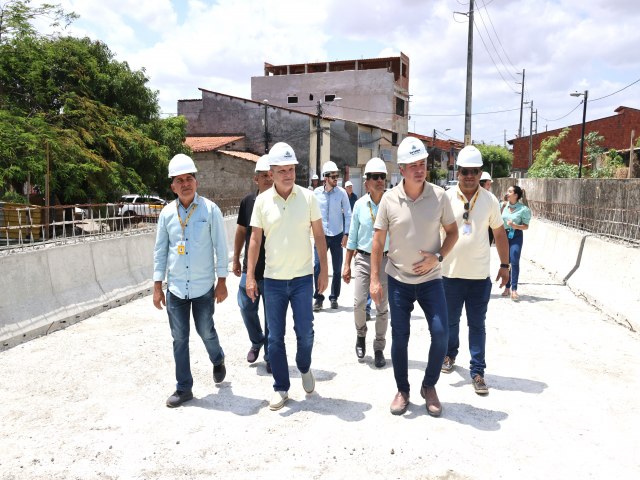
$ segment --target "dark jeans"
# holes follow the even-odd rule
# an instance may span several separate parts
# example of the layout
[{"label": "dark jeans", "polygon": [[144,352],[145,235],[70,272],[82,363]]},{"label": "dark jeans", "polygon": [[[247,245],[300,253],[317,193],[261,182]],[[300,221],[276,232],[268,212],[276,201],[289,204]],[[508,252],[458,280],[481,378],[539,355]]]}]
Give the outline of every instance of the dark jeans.
[{"label": "dark jeans", "polygon": [[300,373],[307,373],[311,365],[311,357],[314,339],[312,303],[310,299],[313,287],[311,274],[289,280],[264,279],[264,295],[267,318],[267,322],[269,326],[269,353],[274,381],[273,387],[275,391],[288,391],[290,387],[289,371],[285,343],[286,317],[289,304],[291,304],[295,332],[297,341],[296,364]]},{"label": "dark jeans", "polygon": [[196,330],[202,340],[209,355],[209,358],[214,365],[220,365],[224,360],[224,353],[220,345],[213,321],[214,305],[213,286],[208,292],[200,297],[189,299],[182,299],[167,291],[166,300],[166,305],[173,342],[173,349],[177,384],[175,389],[183,391],[191,391],[193,384],[193,380],[190,368],[189,347],[190,321],[190,313],[192,313]]},{"label": "dark jeans", "polygon": [[485,358],[486,331],[485,326],[486,315],[491,291],[491,278],[476,280],[444,277],[443,281],[447,305],[449,325],[449,335],[447,355],[453,359],[457,357],[460,345],[459,334],[460,320],[463,306],[465,307],[468,329],[468,337],[470,356],[470,370],[471,378],[478,374],[484,377],[484,371],[486,367]]},{"label": "dark jeans", "polygon": [[508,238],[509,246],[509,259],[511,266],[510,278],[508,283],[506,285],[507,288],[517,291],[519,276],[519,265],[523,240],[523,234],[522,230],[515,230],[513,238]]},{"label": "dark jeans", "polygon": [[[246,273],[242,273],[238,290],[237,299],[241,315],[246,328],[253,348],[260,349],[264,344],[264,361],[269,362],[268,349],[268,327],[266,314],[265,301],[263,296],[264,288],[264,280],[257,280],[258,294],[256,300],[252,301],[246,293]],[[262,297],[264,321],[264,333],[262,328],[259,316],[259,306],[261,297]]]},{"label": "dark jeans", "polygon": [[[343,257],[342,241],[343,235],[342,233],[335,236],[325,236],[327,248],[331,253],[332,261],[332,280],[329,300],[337,300],[340,294],[341,288],[341,277]],[[315,260],[314,269],[314,286],[315,288],[313,297],[314,299],[324,301],[325,297],[324,295],[318,292],[317,288],[319,272],[320,272],[320,263],[318,253],[316,248],[314,248],[314,256]]]},{"label": "dark jeans", "polygon": [[410,335],[410,319],[416,300],[422,309],[427,320],[431,338],[427,365],[422,383],[423,386],[435,386],[439,378],[443,361],[447,350],[448,330],[448,320],[446,303],[442,279],[438,279],[418,284],[409,284],[401,282],[389,276],[388,281],[388,292],[391,315],[392,338],[391,355],[396,383],[398,390],[409,393],[410,389],[408,378],[408,346]]}]

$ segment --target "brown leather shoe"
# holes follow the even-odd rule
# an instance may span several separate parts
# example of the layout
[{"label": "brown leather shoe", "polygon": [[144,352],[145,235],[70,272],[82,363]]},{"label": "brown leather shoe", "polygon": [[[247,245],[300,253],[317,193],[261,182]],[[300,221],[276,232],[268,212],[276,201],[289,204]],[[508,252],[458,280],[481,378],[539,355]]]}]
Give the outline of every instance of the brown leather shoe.
[{"label": "brown leather shoe", "polygon": [[402,415],[407,409],[409,402],[409,393],[407,392],[398,391],[393,400],[390,406],[390,412],[395,415]]},{"label": "brown leather shoe", "polygon": [[439,400],[434,386],[422,386],[421,391],[421,395],[426,401],[426,407],[429,415],[436,417],[440,416],[442,411],[442,407]]}]

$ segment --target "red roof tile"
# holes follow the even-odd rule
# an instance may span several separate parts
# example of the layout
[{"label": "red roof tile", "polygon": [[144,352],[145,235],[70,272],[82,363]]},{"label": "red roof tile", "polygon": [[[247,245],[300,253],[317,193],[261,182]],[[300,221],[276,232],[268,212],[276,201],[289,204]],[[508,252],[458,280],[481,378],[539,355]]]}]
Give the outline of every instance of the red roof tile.
[{"label": "red roof tile", "polygon": [[203,152],[212,151],[222,147],[230,143],[236,142],[243,139],[243,136],[219,136],[217,137],[186,137],[185,141],[184,143],[190,147],[193,152]]}]

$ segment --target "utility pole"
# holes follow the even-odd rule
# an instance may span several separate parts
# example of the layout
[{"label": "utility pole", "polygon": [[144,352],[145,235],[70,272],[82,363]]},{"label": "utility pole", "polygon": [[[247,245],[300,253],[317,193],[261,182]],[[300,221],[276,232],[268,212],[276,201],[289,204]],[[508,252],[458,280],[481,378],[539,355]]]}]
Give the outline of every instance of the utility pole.
[{"label": "utility pole", "polygon": [[529,146],[529,160],[528,162],[529,168],[532,164],[532,146],[533,124],[533,104],[534,104],[533,100],[531,100],[530,105],[531,109],[530,116],[530,125]]},{"label": "utility pole", "polygon": [[518,137],[520,138],[522,135],[522,129],[523,109],[523,97],[524,93],[525,77],[525,69],[523,69],[522,74],[522,78],[521,99],[520,115],[519,128],[519,132]]},{"label": "utility pole", "polygon": [[320,179],[321,178],[320,171],[320,166],[321,144],[321,123],[322,107],[319,99],[317,102],[317,117],[316,122],[317,126],[316,135],[316,173]]},{"label": "utility pole", "polygon": [[472,78],[473,56],[473,38],[474,16],[474,0],[470,0],[468,16],[469,23],[468,36],[467,70],[466,83],[465,119],[464,142],[465,146],[471,144],[471,121],[472,99]]}]

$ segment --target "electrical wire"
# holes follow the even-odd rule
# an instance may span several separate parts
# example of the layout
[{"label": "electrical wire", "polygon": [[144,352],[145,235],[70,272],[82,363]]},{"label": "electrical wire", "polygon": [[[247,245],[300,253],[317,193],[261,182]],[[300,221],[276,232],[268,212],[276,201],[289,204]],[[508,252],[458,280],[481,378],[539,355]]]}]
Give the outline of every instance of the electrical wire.
[{"label": "electrical wire", "polygon": [[[511,71],[507,66],[493,40],[490,32],[487,26],[480,8],[477,12],[480,18],[489,40],[503,68],[507,73],[511,75],[512,79],[517,82],[518,80],[515,73],[511,72]],[[496,33],[494,27],[493,31],[499,43],[500,42],[499,38]],[[487,14],[486,5],[483,5]]]},{"label": "electrical wire", "polygon": [[498,73],[504,82],[513,92],[518,93],[508,81],[506,80],[498,67],[485,42],[479,27],[477,23],[474,19],[474,25],[479,35],[483,45],[488,54]]},{"label": "electrical wire", "polygon": [[554,122],[565,118],[575,111],[578,107],[584,103],[584,100],[583,100],[577,104],[573,109],[566,114],[558,118],[554,119],[548,119],[544,117],[541,116],[542,119],[548,122]]},{"label": "electrical wire", "polygon": [[514,69],[514,70],[518,71],[518,70],[510,59],[498,35],[494,25],[491,19],[491,17],[487,8],[486,8],[489,4],[493,2],[493,0],[491,0],[487,3],[484,3],[483,7],[485,10],[488,19],[494,32],[495,36],[499,43],[501,48],[505,55],[505,56],[511,65]]},{"label": "electrical wire", "polygon": [[616,94],[622,91],[639,82],[640,82],[640,78],[626,86],[610,94],[590,100],[590,102],[594,102],[611,96]]}]

